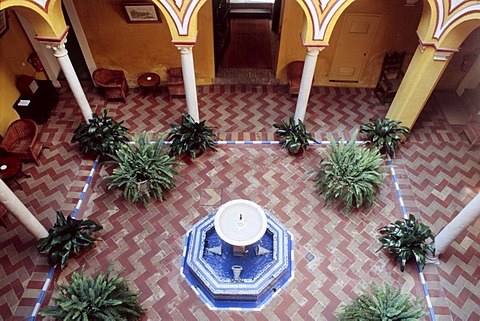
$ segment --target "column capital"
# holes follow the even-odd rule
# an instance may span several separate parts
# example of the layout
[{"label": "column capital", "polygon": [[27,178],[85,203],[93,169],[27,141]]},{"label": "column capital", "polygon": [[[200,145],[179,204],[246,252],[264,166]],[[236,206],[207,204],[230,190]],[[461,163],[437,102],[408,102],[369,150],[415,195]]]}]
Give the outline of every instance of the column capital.
[{"label": "column capital", "polygon": [[417,31],[417,34],[419,42],[419,49],[422,53],[429,47],[430,47],[434,48],[435,52],[433,59],[433,60],[438,61],[447,61],[450,56],[455,53],[459,51],[459,49],[455,48],[447,48],[439,47],[437,42],[430,42],[424,41],[421,37]]},{"label": "column capital", "polygon": [[194,44],[180,44],[174,43],[175,47],[179,50],[181,54],[190,54],[192,53]]},{"label": "column capital", "polygon": [[319,53],[325,49],[325,47],[311,46],[306,46],[307,50],[307,55],[312,56],[317,56]]},{"label": "column capital", "polygon": [[58,58],[62,57],[68,54],[68,52],[65,46],[65,44],[67,41],[67,37],[69,29],[68,25],[60,37],[46,37],[36,36],[35,38],[41,43],[45,44],[45,45],[48,49],[52,49],[54,52],[54,56]]}]

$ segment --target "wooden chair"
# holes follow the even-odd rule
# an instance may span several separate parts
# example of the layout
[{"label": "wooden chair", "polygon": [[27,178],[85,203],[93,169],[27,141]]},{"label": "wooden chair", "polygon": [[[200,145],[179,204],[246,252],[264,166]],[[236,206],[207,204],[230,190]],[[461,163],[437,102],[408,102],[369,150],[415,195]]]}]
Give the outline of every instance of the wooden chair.
[{"label": "wooden chair", "polygon": [[37,165],[39,165],[39,156],[42,149],[47,147],[39,142],[38,128],[35,122],[30,119],[19,119],[10,124],[0,145],[0,152],[23,159],[34,160]]},{"label": "wooden chair", "polygon": [[289,101],[293,94],[294,95],[298,95],[299,93],[302,76],[303,71],[304,63],[303,61],[295,61],[288,64],[287,71],[288,83],[288,87]]},{"label": "wooden chair", "polygon": [[475,145],[480,145],[480,116],[478,113],[477,115],[471,116],[469,120],[465,126],[464,125],[463,131],[467,137],[470,143],[468,150],[472,149]]},{"label": "wooden chair", "polygon": [[177,68],[172,68],[168,69],[167,73],[168,75],[167,84],[169,97],[169,101],[171,101],[173,95],[174,96],[184,96],[185,94],[185,88],[183,78],[182,68],[180,67],[175,67]]},{"label": "wooden chair", "polygon": [[126,96],[128,92],[128,87],[124,72],[121,70],[115,70],[105,69],[101,68],[94,71],[92,75],[94,82],[98,85],[100,90],[105,98],[105,102],[108,102],[108,99],[122,99],[126,104]]},{"label": "wooden chair", "polygon": [[391,54],[385,54],[384,62],[383,63],[381,73],[374,92],[377,97],[382,104],[388,103],[392,102],[403,78],[404,74],[402,68],[405,56],[405,52],[399,53],[396,52]]}]

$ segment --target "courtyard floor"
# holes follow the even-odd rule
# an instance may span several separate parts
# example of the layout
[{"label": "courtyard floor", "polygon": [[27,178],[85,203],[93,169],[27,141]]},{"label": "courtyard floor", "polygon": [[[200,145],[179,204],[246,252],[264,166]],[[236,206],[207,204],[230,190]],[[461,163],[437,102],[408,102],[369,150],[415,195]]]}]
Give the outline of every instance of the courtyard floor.
[{"label": "courtyard floor", "polygon": [[[348,218],[332,207],[324,207],[323,200],[313,189],[312,174],[328,145],[314,145],[300,157],[291,157],[276,144],[221,144],[217,153],[209,152],[183,165],[175,189],[167,193],[166,202],[153,202],[146,207],[126,203],[119,191],[106,191],[104,164],[98,166],[77,217],[93,219],[103,225],[96,248],[69,260],[69,266],[61,272],[57,269],[53,276],[53,283],[62,282],[84,265],[87,273],[103,271],[111,264],[127,278],[133,290],[141,291],[140,300],[148,311],[141,320],[334,320],[334,314],[342,303],[347,304],[372,282],[392,284],[413,295],[427,306],[416,265],[409,264],[403,273],[383,251],[378,252],[378,228],[403,217],[390,171],[377,198],[377,205],[367,210],[352,212]],[[180,274],[183,245],[186,233],[194,224],[224,203],[237,198],[249,199],[270,210],[295,237],[295,278],[260,312],[211,311],[203,304]],[[393,164],[407,211],[414,214],[437,234],[480,190],[480,148],[470,150],[460,127],[449,125],[433,99],[426,106],[414,127],[411,138],[401,147]],[[59,103],[48,123],[41,126],[41,140],[51,148],[43,151],[39,166],[27,162],[23,169],[33,177],[20,180],[23,191],[11,185],[16,195],[47,228],[54,224],[56,210],[70,215],[76,206],[94,161],[79,154],[77,145],[70,143],[74,130],[83,119],[71,91],[62,88]],[[221,85],[198,87],[200,118],[215,127],[220,138],[225,141],[275,140],[273,124],[294,115],[296,99],[288,100],[284,88],[272,86]],[[441,257],[441,265],[427,265],[424,274],[437,320],[480,320],[480,220],[476,221]],[[7,228],[0,228],[0,320],[27,320],[32,313],[50,269],[45,256],[37,253],[34,240],[12,215],[7,215]],[[346,88],[314,88],[310,98],[305,121],[308,130],[319,140],[350,138],[353,130],[373,117],[384,117],[389,107],[381,105],[370,90]],[[168,101],[166,93],[145,96],[132,89],[126,103],[106,102],[91,85],[85,84],[87,98],[96,113],[108,107],[110,116],[121,121],[135,135],[145,130],[154,133],[168,132],[170,123],[178,123],[186,108],[184,97]],[[49,303],[54,288],[51,284],[40,309]]]}]

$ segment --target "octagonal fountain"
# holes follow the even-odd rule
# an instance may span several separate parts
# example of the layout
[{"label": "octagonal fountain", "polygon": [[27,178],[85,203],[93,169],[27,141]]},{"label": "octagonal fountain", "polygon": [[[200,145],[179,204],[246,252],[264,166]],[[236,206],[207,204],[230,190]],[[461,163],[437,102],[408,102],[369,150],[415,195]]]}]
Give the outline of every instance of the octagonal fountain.
[{"label": "octagonal fountain", "polygon": [[253,202],[239,199],[227,202],[196,224],[187,233],[182,262],[181,273],[192,288],[207,305],[211,309],[248,310],[260,310],[294,277],[293,266],[293,236],[265,209]]}]

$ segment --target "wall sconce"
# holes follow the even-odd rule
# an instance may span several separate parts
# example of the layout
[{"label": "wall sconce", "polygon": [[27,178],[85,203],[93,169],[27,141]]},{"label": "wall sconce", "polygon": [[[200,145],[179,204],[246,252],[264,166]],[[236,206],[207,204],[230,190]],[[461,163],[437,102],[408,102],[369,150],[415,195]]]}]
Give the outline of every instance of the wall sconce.
[{"label": "wall sconce", "polygon": [[419,0],[405,0],[405,6],[415,6],[416,4]]}]

